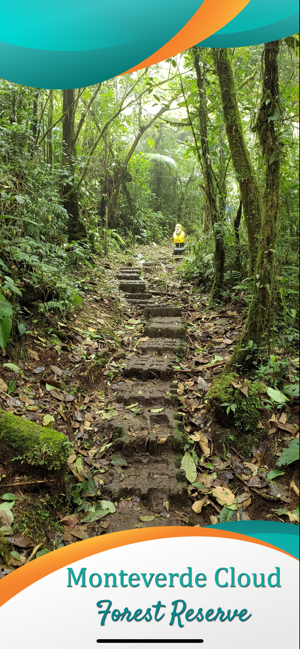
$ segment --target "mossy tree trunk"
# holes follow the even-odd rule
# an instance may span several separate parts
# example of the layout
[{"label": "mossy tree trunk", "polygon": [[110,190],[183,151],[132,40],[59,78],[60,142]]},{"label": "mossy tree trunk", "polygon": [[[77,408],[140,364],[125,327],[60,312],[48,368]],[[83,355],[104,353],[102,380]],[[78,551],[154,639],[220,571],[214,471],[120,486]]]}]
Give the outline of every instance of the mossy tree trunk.
[{"label": "mossy tree trunk", "polygon": [[231,64],[227,49],[217,48],[212,50],[220,85],[225,125],[234,168],[240,187],[244,213],[247,228],[250,263],[250,274],[254,275],[258,253],[258,246],[261,223],[261,209],[258,185],[244,137],[238,105],[236,88]]},{"label": "mossy tree trunk", "polygon": [[76,108],[75,89],[67,89],[63,91],[63,131],[62,154],[62,165],[66,170],[70,179],[66,180],[62,189],[62,196],[63,204],[68,214],[68,237],[69,241],[75,240],[79,240],[86,237],[86,231],[84,226],[80,220],[80,216],[78,194],[74,184],[75,156],[76,156],[75,143],[75,114]]},{"label": "mossy tree trunk", "polygon": [[9,412],[4,411],[0,409],[0,450],[5,452],[9,449],[13,450],[19,460],[33,466],[44,468],[47,470],[58,470],[62,469],[70,453],[71,446],[66,436],[55,430],[40,426],[35,423],[21,418]]},{"label": "mossy tree trunk", "polygon": [[202,161],[202,169],[204,178],[205,194],[205,210],[206,220],[211,223],[213,230],[215,244],[214,259],[214,280],[211,295],[211,300],[220,300],[222,296],[223,283],[224,279],[225,253],[223,225],[218,206],[217,197],[217,193],[211,161],[207,125],[207,103],[205,90],[204,67],[200,60],[200,56],[198,48],[194,47],[193,52],[194,67],[196,72],[199,102],[198,107],[200,134]]},{"label": "mossy tree trunk", "polygon": [[272,315],[274,300],[274,249],[276,242],[276,228],[279,204],[280,174],[280,150],[276,128],[276,119],[279,115],[279,96],[278,65],[277,60],[279,49],[279,41],[265,43],[263,57],[264,69],[262,98],[255,128],[258,133],[264,159],[265,171],[265,185],[262,206],[262,223],[252,300],[250,305],[244,333],[238,346],[235,350],[230,364],[244,365],[246,355],[250,353],[246,349],[251,340],[257,348],[261,343],[266,327],[269,326]]}]

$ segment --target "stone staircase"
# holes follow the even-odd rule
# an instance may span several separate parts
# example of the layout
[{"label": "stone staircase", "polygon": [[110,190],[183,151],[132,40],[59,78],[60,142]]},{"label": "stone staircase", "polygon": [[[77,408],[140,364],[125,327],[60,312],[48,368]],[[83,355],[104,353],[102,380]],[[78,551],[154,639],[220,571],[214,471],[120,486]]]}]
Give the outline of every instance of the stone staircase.
[{"label": "stone staircase", "polygon": [[177,394],[177,383],[173,379],[173,367],[177,355],[183,356],[185,352],[185,327],[180,308],[169,303],[156,304],[141,275],[141,269],[127,266],[121,268],[117,276],[119,280],[119,288],[125,295],[129,303],[141,310],[145,322],[143,340],[136,346],[137,353],[127,359],[121,380],[113,384],[119,415],[106,424],[110,432],[116,464],[109,472],[107,483],[102,488],[103,494],[115,501],[137,495],[146,507],[151,499],[151,506],[159,511],[165,501],[185,505],[188,501],[187,485],[184,472],[179,468],[187,439],[184,433],[184,424],[177,410],[179,404]]}]

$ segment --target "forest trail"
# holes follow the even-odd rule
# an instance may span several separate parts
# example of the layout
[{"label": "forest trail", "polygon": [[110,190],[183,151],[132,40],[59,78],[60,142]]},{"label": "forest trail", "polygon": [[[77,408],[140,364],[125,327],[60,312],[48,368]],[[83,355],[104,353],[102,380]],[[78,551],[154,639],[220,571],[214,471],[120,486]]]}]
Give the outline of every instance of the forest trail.
[{"label": "forest trail", "polygon": [[[132,528],[172,525],[208,525],[218,523],[223,504],[213,495],[228,490],[239,504],[233,514],[233,520],[262,519],[279,520],[276,511],[293,511],[297,503],[296,493],[290,485],[299,479],[290,466],[274,484],[266,479],[268,471],[276,468],[272,438],[261,440],[252,436],[246,449],[247,437],[241,437],[223,411],[218,419],[212,416],[206,396],[208,390],[228,359],[244,322],[242,300],[218,309],[209,304],[208,296],[195,290],[181,275],[169,248],[142,248],[141,252],[108,260],[98,259],[92,276],[83,277],[84,305],[72,321],[55,319],[40,334],[32,328],[31,334],[25,334],[22,348],[2,360],[17,362],[21,372],[17,375],[7,368],[1,375],[9,386],[12,380],[17,384],[12,396],[1,390],[1,407],[42,424],[45,414],[53,417],[53,428],[65,433],[73,444],[66,474],[65,496],[53,476],[40,476],[19,464],[0,462],[0,495],[10,492],[16,495],[13,532],[33,544],[42,542],[44,550],[49,550],[93,536]],[[276,423],[289,438],[296,433],[297,409],[297,405],[289,412],[289,424]],[[26,560],[30,547],[17,559],[9,557],[7,565],[16,567]],[[183,457],[196,459],[194,478],[182,461]],[[268,411],[261,416],[264,425],[275,426]],[[265,414],[271,423],[265,424]]]},{"label": "forest trail", "polygon": [[[141,277],[141,271],[138,267],[126,266],[121,268],[117,276],[120,281],[119,287],[125,294],[127,299],[133,307],[141,310],[145,320],[144,335],[136,347],[138,353],[127,358],[123,373],[124,379],[115,383],[116,400],[122,410],[111,426],[113,443],[113,448],[121,453],[119,467],[115,465],[111,475],[111,480],[103,490],[113,501],[129,497],[123,503],[121,516],[115,515],[110,525],[110,531],[118,531],[147,522],[153,526],[177,523],[185,514],[177,509],[182,505],[189,505],[188,488],[184,472],[180,467],[183,450],[188,441],[183,434],[184,425],[177,411],[179,403],[177,393],[178,382],[173,380],[174,371],[173,366],[177,355],[184,356],[186,351],[185,338],[186,328],[181,315],[181,308],[169,302],[156,303]],[[159,258],[156,262],[144,263],[143,271],[150,272],[161,265]],[[139,499],[143,508],[149,509],[141,514],[141,507],[133,508],[132,498]],[[163,258],[163,262],[170,261]]]}]

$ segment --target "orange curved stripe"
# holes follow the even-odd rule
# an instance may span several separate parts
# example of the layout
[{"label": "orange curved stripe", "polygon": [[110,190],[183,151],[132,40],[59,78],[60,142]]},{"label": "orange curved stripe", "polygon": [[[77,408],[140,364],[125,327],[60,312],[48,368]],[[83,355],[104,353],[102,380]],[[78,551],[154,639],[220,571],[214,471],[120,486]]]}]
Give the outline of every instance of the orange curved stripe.
[{"label": "orange curved stripe", "polygon": [[161,528],[148,528],[112,533],[102,537],[95,537],[70,545],[50,553],[22,567],[3,578],[0,583],[0,606],[29,586],[50,574],[77,561],[97,553],[135,543],[158,539],[180,537],[210,537],[225,538],[257,544],[279,551],[297,560],[296,558],[283,550],[263,541],[237,533],[221,530],[202,528],[184,528],[172,526]]},{"label": "orange curved stripe", "polygon": [[177,34],[162,47],[149,57],[134,67],[122,74],[126,74],[153,65],[184,51],[215,33],[227,24],[238,14],[239,14],[251,0],[204,0],[203,3],[192,17]]}]

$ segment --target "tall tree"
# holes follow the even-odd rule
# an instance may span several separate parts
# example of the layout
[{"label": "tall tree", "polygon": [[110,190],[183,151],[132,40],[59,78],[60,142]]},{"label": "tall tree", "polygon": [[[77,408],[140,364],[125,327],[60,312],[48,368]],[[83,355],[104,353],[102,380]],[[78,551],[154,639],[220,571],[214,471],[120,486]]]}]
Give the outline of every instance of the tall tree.
[{"label": "tall tree", "polygon": [[220,84],[224,117],[225,125],[234,168],[240,188],[244,214],[247,228],[250,263],[250,273],[253,277],[255,271],[258,253],[258,246],[261,223],[261,208],[258,184],[244,136],[238,104],[237,95],[233,72],[229,55],[228,50],[221,48],[214,48],[212,52]]},{"label": "tall tree", "polygon": [[231,364],[244,364],[248,346],[250,341],[258,347],[262,340],[266,328],[272,317],[272,309],[274,302],[274,251],[276,240],[276,230],[279,205],[280,173],[280,146],[277,131],[276,120],[280,117],[279,108],[279,95],[278,64],[277,59],[279,51],[279,40],[265,44],[263,55],[263,85],[261,101],[256,123],[254,128],[258,133],[264,159],[265,171],[265,183],[262,204],[262,222],[252,300],[250,306],[243,336],[232,357]]},{"label": "tall tree", "polygon": [[76,102],[74,89],[67,89],[63,91],[63,122],[62,145],[62,165],[65,169],[66,173],[66,179],[63,185],[62,192],[62,196],[63,204],[68,214],[68,235],[69,241],[75,240],[79,240],[86,237],[86,231],[84,226],[80,220],[78,193],[74,183],[75,163],[75,120]]},{"label": "tall tree", "polygon": [[225,255],[225,251],[223,230],[217,198],[217,189],[215,177],[212,166],[212,162],[210,154],[208,133],[207,120],[207,104],[205,88],[205,83],[204,60],[201,64],[199,49],[195,47],[193,50],[193,57],[197,80],[198,94],[198,106],[200,137],[202,157],[202,167],[204,179],[206,206],[209,221],[212,224],[215,244],[214,259],[214,279],[211,296],[212,300],[221,300],[224,277]]}]

